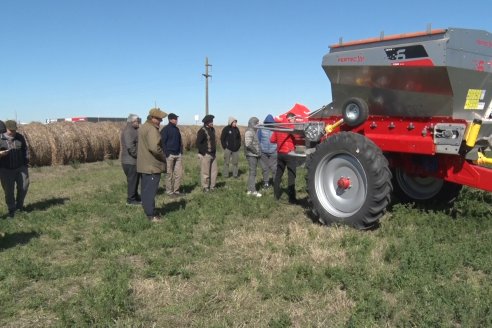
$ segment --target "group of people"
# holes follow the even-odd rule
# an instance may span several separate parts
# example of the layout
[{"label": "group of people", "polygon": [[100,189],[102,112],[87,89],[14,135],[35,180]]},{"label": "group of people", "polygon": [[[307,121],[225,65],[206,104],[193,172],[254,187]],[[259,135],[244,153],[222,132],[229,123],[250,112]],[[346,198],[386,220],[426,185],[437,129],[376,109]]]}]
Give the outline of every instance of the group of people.
[{"label": "group of people", "polygon": [[[161,221],[161,217],[156,213],[155,201],[162,173],[167,173],[165,185],[167,195],[174,197],[182,195],[180,190],[183,172],[183,145],[181,133],[178,127],[178,116],[173,113],[167,114],[159,108],[152,108],[143,124],[138,115],[130,114],[120,136],[121,147],[120,158],[127,181],[127,205],[141,205],[147,218],[153,222]],[[295,149],[295,139],[293,135],[283,132],[257,128],[260,120],[256,117],[250,117],[244,138],[245,156],[248,162],[249,172],[247,187],[247,194],[256,197],[263,196],[256,189],[256,175],[258,164],[262,167],[263,188],[270,188],[270,175],[273,179],[274,197],[278,200],[281,196],[281,180],[286,167],[288,172],[288,194],[290,202],[296,203],[295,185],[297,160],[288,154]],[[0,121],[0,180],[5,196],[9,217],[14,217],[16,212],[24,210],[24,202],[29,186],[29,176],[28,172],[29,156],[27,144],[23,135],[17,132],[17,123],[13,119],[5,122]],[[197,132],[196,145],[200,166],[200,181],[203,192],[215,191],[217,179],[216,136],[212,115],[207,115],[202,119],[203,125]],[[239,160],[242,143],[241,134],[237,124],[237,119],[230,117],[227,125],[222,131],[220,140],[224,156],[223,177],[239,178]],[[268,115],[263,122],[267,125],[275,122],[272,115]],[[287,116],[287,122],[294,122],[295,115],[290,112]],[[166,116],[169,122],[160,130],[161,123]]]},{"label": "group of people", "polygon": [[[297,158],[289,154],[295,150],[296,138],[293,134],[276,130],[264,129],[258,129],[259,119],[256,117],[251,117],[248,122],[248,126],[245,135],[245,153],[249,168],[248,187],[247,195],[259,197],[263,196],[256,189],[256,173],[259,162],[263,173],[263,187],[267,189],[270,185],[269,178],[271,172],[273,176],[273,181],[274,195],[275,199],[279,200],[282,192],[281,183],[283,175],[286,168],[288,173],[288,187],[287,192],[290,203],[297,203],[295,186],[297,163]],[[293,127],[296,115],[290,112],[286,116],[286,121],[284,127]],[[271,115],[268,115],[263,122],[265,126],[272,125],[275,121]]]},{"label": "group of people", "polygon": [[13,120],[8,120],[4,122],[0,120],[0,181],[3,189],[8,210],[8,217],[13,218],[17,211],[24,211],[24,201],[28,191],[29,183],[29,175],[28,171],[29,155],[27,144],[24,136],[17,131],[17,123]]},{"label": "group of people", "polygon": [[[155,200],[162,173],[167,173],[166,194],[173,197],[182,195],[180,190],[183,171],[182,157],[183,153],[183,144],[181,134],[177,124],[178,116],[172,112],[168,115],[159,108],[151,108],[144,124],[140,127],[140,118],[133,113],[128,116],[127,124],[121,131],[121,157],[122,166],[127,178],[127,205],[142,205],[147,218],[154,223],[161,220],[155,208]],[[296,203],[295,183],[297,162],[297,158],[287,155],[295,149],[295,137],[289,133],[258,128],[259,121],[258,117],[250,117],[244,138],[245,156],[248,162],[249,172],[247,187],[247,194],[256,197],[262,196],[256,188],[256,175],[258,164],[262,167],[263,189],[271,186],[270,175],[273,180],[274,197],[278,200],[281,196],[281,180],[286,168],[288,172],[288,196],[291,203]],[[200,182],[203,192],[215,191],[218,173],[216,132],[214,126],[214,116],[209,114],[202,119],[203,126],[197,132],[196,145],[200,167]],[[223,149],[224,161],[222,172],[224,178],[238,178],[240,150],[242,144],[241,133],[237,125],[237,119],[230,117],[220,136],[220,143]],[[275,122],[273,115],[268,115],[263,122],[267,125]],[[294,122],[295,114],[287,113],[287,122]],[[169,123],[160,129],[161,122],[167,116]],[[140,195],[137,191],[140,183]]]},{"label": "group of people", "polygon": [[[150,221],[155,222],[162,220],[156,212],[155,199],[159,186],[162,172],[167,172],[166,193],[170,195],[179,195],[182,172],[182,163],[181,158],[183,149],[180,130],[177,126],[178,116],[172,113],[168,115],[159,108],[151,108],[145,122],[140,127],[140,118],[134,114],[129,114],[126,126],[122,129],[120,138],[121,146],[120,157],[123,169],[127,178],[127,205],[142,205],[145,214]],[[167,115],[169,122],[161,131],[159,128],[162,121]],[[140,181],[140,195],[138,192]]]}]

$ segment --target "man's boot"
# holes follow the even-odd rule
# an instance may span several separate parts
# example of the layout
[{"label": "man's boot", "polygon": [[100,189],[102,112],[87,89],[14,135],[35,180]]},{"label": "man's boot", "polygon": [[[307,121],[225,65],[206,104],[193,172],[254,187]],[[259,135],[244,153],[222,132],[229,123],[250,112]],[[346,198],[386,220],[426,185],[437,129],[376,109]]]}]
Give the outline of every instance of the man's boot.
[{"label": "man's boot", "polygon": [[297,203],[296,194],[295,186],[289,186],[288,189],[289,203],[295,204]]}]

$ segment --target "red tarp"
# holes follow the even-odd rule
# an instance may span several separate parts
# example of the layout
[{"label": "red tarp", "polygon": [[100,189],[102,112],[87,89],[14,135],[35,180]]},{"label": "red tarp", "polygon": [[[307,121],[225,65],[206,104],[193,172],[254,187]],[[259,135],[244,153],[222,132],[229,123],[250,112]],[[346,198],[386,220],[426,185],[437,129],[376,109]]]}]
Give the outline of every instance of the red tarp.
[{"label": "red tarp", "polygon": [[294,113],[296,116],[296,122],[301,122],[305,121],[308,116],[310,112],[310,110],[305,106],[301,104],[296,103],[290,110],[284,113],[279,115],[274,118],[276,122],[287,122],[286,117],[288,113]]}]

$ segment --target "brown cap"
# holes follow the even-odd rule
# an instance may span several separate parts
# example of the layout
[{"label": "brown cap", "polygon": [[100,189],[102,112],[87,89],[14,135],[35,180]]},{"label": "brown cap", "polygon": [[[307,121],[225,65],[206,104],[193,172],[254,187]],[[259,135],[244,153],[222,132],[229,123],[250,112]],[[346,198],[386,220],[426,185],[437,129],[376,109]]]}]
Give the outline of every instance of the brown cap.
[{"label": "brown cap", "polygon": [[16,121],[12,120],[7,120],[5,123],[5,125],[6,129],[11,130],[17,130],[17,125]]},{"label": "brown cap", "polygon": [[149,114],[149,116],[158,118],[162,119],[166,117],[167,115],[168,114],[162,111],[161,110],[161,109],[157,107],[158,108],[154,108],[150,109]]}]

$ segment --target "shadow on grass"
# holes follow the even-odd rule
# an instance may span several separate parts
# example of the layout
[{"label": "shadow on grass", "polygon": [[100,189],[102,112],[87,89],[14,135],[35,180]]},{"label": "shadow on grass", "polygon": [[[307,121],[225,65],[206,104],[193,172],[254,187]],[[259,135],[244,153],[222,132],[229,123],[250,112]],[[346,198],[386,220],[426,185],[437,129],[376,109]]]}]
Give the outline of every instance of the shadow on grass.
[{"label": "shadow on grass", "polygon": [[63,205],[66,201],[71,200],[68,198],[50,198],[52,199],[48,199],[29,204],[23,209],[27,212],[38,210],[45,210],[51,207],[59,205]]},{"label": "shadow on grass", "polygon": [[16,233],[10,233],[12,234],[6,233],[4,237],[0,237],[0,250],[4,250],[18,245],[22,245],[26,244],[33,238],[38,238],[39,234],[36,232],[18,232]]},{"label": "shadow on grass", "polygon": [[191,193],[198,185],[198,183],[196,182],[193,183],[181,186],[181,191],[186,194]]},{"label": "shadow on grass", "polygon": [[[223,173],[223,166],[220,166],[218,174],[218,177],[225,178],[223,179],[228,179],[233,178],[231,170],[228,175],[229,176],[224,176]],[[247,176],[248,172],[249,171],[242,169],[239,168],[238,171],[238,179],[245,175],[246,174]]]},{"label": "shadow on grass", "polygon": [[163,207],[159,208],[155,208],[158,215],[163,216],[168,213],[186,209],[186,200],[182,198],[174,198],[177,200],[168,203]]},{"label": "shadow on grass", "polygon": [[[180,186],[180,191],[185,194],[187,194],[193,191],[198,185],[197,181],[193,183]],[[161,186],[158,188],[157,195],[159,195],[166,194],[166,190],[165,186]],[[165,182],[164,183],[165,185]]]},{"label": "shadow on grass", "polygon": [[220,182],[216,182],[216,186],[215,187],[216,189],[225,187],[226,183],[227,182],[221,181]]}]

